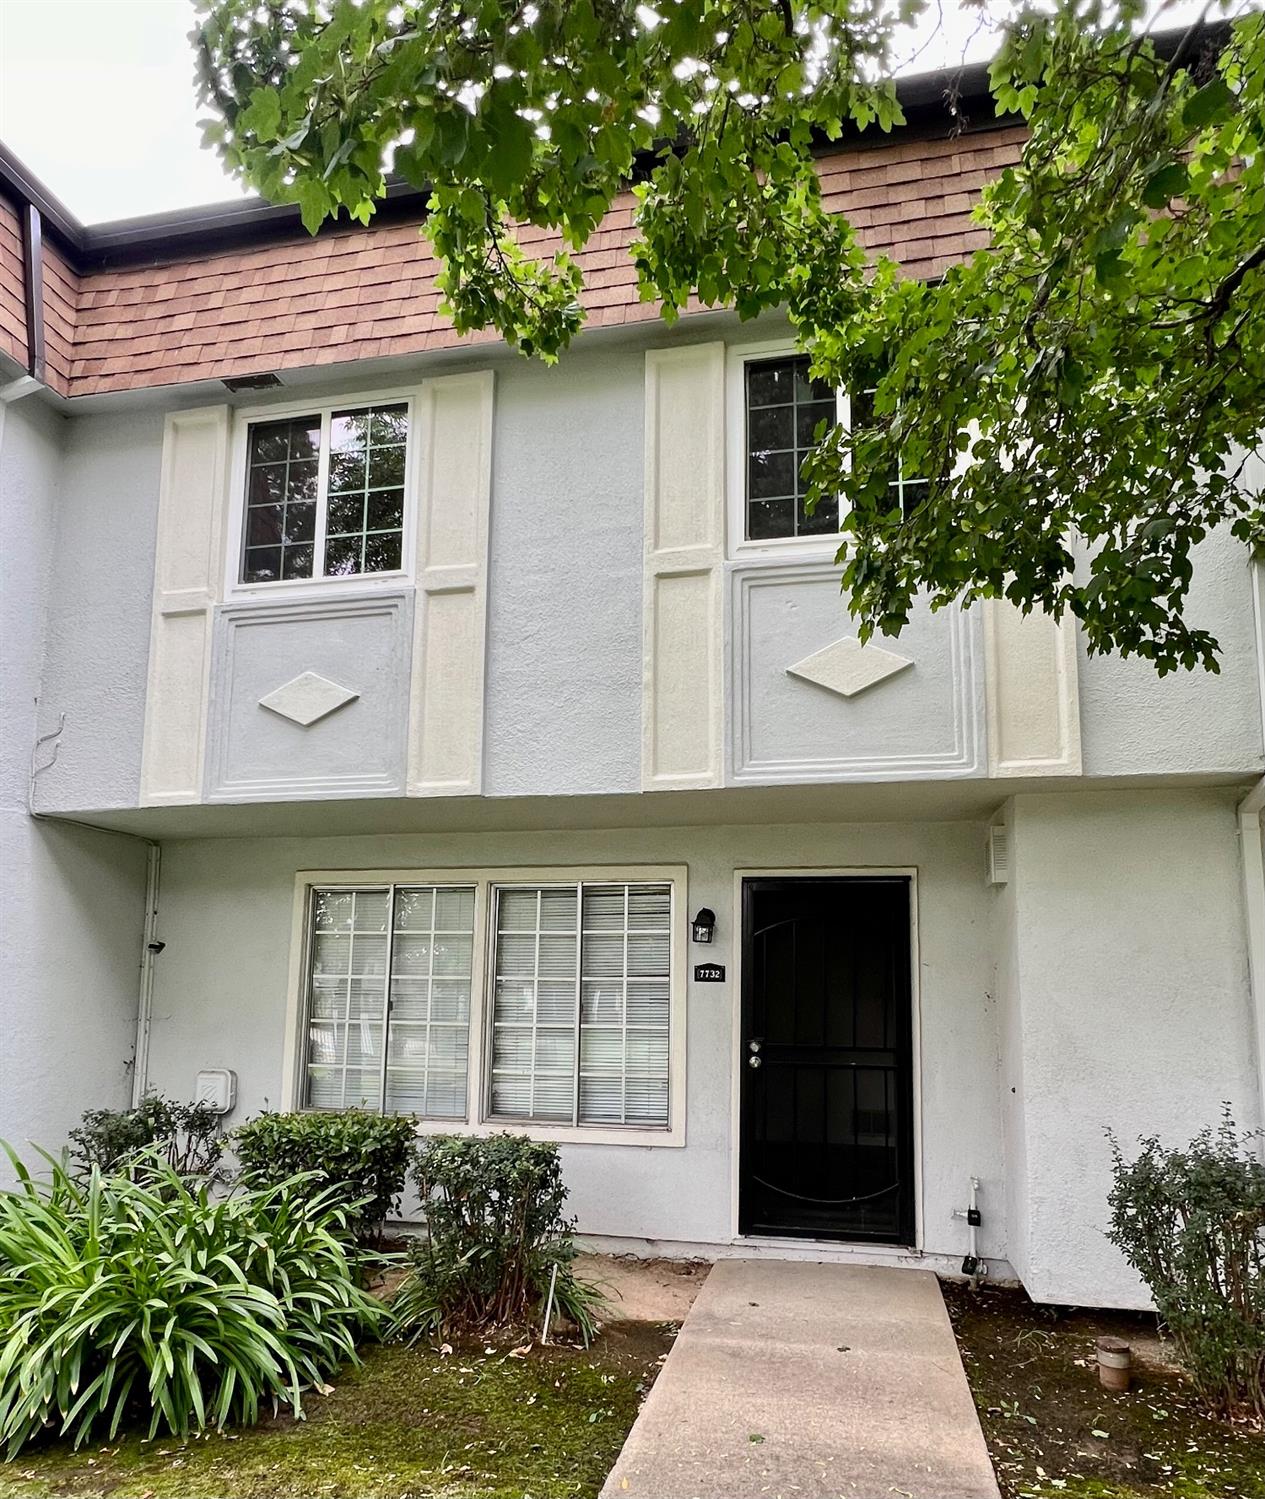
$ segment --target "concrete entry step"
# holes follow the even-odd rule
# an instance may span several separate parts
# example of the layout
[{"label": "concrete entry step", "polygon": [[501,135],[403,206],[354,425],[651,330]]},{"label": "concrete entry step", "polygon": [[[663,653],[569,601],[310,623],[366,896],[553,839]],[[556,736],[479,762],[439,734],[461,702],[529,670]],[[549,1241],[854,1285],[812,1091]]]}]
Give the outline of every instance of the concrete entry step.
[{"label": "concrete entry step", "polygon": [[998,1499],[998,1488],[938,1283],[930,1272],[791,1261],[725,1260],[714,1265],[602,1491],[602,1499],[897,1499]]}]

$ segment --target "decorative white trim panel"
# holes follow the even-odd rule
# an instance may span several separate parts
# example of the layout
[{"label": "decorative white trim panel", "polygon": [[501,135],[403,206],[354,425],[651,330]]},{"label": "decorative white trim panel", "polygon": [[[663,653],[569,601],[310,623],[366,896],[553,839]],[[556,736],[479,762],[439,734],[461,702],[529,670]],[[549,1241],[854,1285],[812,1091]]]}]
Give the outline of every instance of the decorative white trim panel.
[{"label": "decorative white trim panel", "polygon": [[721,342],[647,351],[645,371],[645,516],[644,520],[642,786],[650,790],[720,786],[723,776],[723,616],[722,577],[725,517],[725,347]]},{"label": "decorative white trim panel", "polygon": [[1025,615],[1007,600],[991,599],[983,603],[990,778],[1081,774],[1082,767],[1075,623],[1070,617],[1061,622],[1038,610]]},{"label": "decorative white trim panel", "polygon": [[[412,592],[378,590],[357,599],[340,594],[328,599],[281,604],[270,602],[226,605],[217,611],[206,793],[207,802],[239,802],[401,794],[403,789]],[[364,677],[352,688],[307,670],[263,698],[250,684],[278,648],[275,643],[300,632],[304,654],[315,658],[349,649],[340,629],[347,623],[379,622],[371,658],[363,661]],[[289,742],[268,734],[261,740],[252,720],[279,713],[269,697],[285,696],[291,689],[313,709],[318,692],[327,705],[306,719],[292,711],[279,714],[304,732],[304,750],[296,760],[289,757]],[[330,717],[336,708],[352,709],[358,718]]]},{"label": "decorative white trim panel", "polygon": [[474,795],[482,791],[487,559],[490,503],[494,377],[491,370],[436,378],[425,383],[417,403],[422,468],[416,563],[418,593],[415,611],[407,759],[407,790],[410,795]]},{"label": "decorative white trim panel", "polygon": [[864,645],[857,637],[844,637],[787,668],[787,673],[846,698],[850,698],[913,665],[913,660],[873,645]]},{"label": "decorative white trim panel", "polygon": [[221,405],[168,414],[165,422],[158,513],[151,636],[140,786],[140,805],[182,804],[198,801],[202,788],[214,608],[220,584],[230,421],[229,406]]},{"label": "decorative white trim panel", "polygon": [[[936,615],[936,659],[926,661],[920,649],[916,666],[927,687],[938,684],[940,708],[939,736],[928,714],[903,715],[903,739],[927,742],[926,750],[875,746],[863,752],[822,755],[761,754],[756,747],[754,731],[752,600],[758,590],[771,589],[781,596],[781,616],[796,619],[803,606],[796,597],[799,591],[829,582],[837,600],[838,568],[833,562],[774,565],[730,565],[728,583],[731,591],[730,664],[732,701],[730,782],[737,784],[796,784],[829,781],[857,782],[954,778],[982,774],[983,707],[976,665],[978,625],[966,611],[954,608]],[[852,662],[861,663],[862,651],[844,639],[809,655],[787,674],[815,681],[845,699],[837,705],[842,728],[871,701],[862,690],[885,678],[904,676],[915,661],[884,650],[894,663],[877,675],[851,675]],[[846,667],[835,661],[839,687],[809,677],[806,668],[841,645],[851,658]],[[865,646],[864,655],[881,648]]]},{"label": "decorative white trim panel", "polygon": [[341,686],[314,672],[305,672],[259,699],[259,705],[303,727],[310,726],[360,697],[358,692]]}]

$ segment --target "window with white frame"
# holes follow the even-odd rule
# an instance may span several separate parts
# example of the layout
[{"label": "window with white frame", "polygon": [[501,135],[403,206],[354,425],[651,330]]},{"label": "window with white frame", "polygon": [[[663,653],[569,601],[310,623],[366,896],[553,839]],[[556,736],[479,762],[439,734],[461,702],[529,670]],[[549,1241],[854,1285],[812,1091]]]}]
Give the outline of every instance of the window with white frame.
[{"label": "window with white frame", "polygon": [[[912,477],[906,473],[904,463],[899,463],[894,474],[889,472],[888,483],[891,508],[899,509],[906,518],[927,498],[930,483],[925,479]],[[870,385],[851,397],[849,404],[849,419],[854,427],[861,428],[873,422],[873,407],[876,386]]]},{"label": "window with white frame", "polygon": [[820,536],[839,531],[838,499],[822,498],[810,515],[805,504],[807,489],[801,465],[817,444],[819,424],[833,425],[837,412],[837,395],[826,382],[810,379],[808,356],[789,354],[746,361],[744,368],[746,425],[745,534],[749,541],[805,536]]},{"label": "window with white frame", "polygon": [[328,888],[312,890],[303,1105],[315,1109],[365,1108],[428,1118],[461,1120],[467,1116],[469,1026],[473,978],[474,888],[470,886],[402,885],[377,888]]},{"label": "window with white frame", "polygon": [[[519,884],[479,875],[466,884],[317,885],[309,890],[301,1104],[312,1109],[364,1108],[439,1120],[518,1121],[556,1127],[668,1130],[673,978],[672,949],[673,889],[672,880],[566,879]],[[486,971],[475,954],[476,915],[489,911]],[[486,1011],[473,1033],[481,1044],[472,1055],[472,1021]]]},{"label": "window with white frame", "polygon": [[317,412],[309,415],[253,422],[248,428],[240,583],[249,584],[341,577],[399,571],[402,567],[408,421],[408,404],[399,402]]},{"label": "window with white frame", "polygon": [[497,888],[490,1054],[489,1116],[588,1125],[668,1126],[671,927],[670,884],[577,883],[568,885]]},{"label": "window with white frame", "polygon": [[[862,425],[873,419],[874,386],[868,386],[846,400],[823,381],[811,378],[809,356],[787,352],[743,360],[743,537],[749,542],[826,538],[839,534],[840,514],[838,497],[822,497],[810,514],[806,505],[807,487],[802,465],[832,426],[841,421]],[[901,465],[889,480],[894,502],[907,516],[926,498],[928,482],[907,476]]]}]

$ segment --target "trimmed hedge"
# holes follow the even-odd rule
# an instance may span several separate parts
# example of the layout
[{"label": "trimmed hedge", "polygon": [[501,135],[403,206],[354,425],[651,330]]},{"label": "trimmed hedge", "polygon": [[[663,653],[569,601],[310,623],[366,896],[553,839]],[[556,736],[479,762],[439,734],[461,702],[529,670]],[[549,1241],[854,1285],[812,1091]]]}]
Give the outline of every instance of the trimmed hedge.
[{"label": "trimmed hedge", "polygon": [[237,1128],[232,1137],[246,1183],[272,1184],[309,1172],[316,1187],[334,1187],[348,1210],[357,1233],[363,1237],[380,1234],[384,1222],[393,1212],[403,1191],[416,1137],[411,1118],[351,1110],[325,1113],[266,1113]]}]

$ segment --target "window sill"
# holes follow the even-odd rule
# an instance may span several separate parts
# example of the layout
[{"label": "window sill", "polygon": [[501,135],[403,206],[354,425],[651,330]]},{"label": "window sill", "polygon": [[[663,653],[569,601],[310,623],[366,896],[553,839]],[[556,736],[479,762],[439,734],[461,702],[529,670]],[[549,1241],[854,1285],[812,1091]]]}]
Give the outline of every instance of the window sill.
[{"label": "window sill", "polygon": [[296,579],[267,582],[234,584],[226,591],[225,602],[260,602],[272,599],[283,601],[303,601],[325,597],[336,591],[353,591],[358,587],[370,591],[412,584],[411,575],[402,569],[390,572],[368,573],[313,579]]},{"label": "window sill", "polygon": [[683,1125],[664,1129],[621,1127],[552,1125],[538,1122],[498,1120],[475,1123],[417,1119],[415,1125],[418,1135],[447,1134],[474,1137],[487,1137],[503,1134],[525,1135],[532,1140],[568,1145],[628,1146],[642,1148],[682,1148],[686,1144]]},{"label": "window sill", "polygon": [[793,538],[764,542],[743,542],[732,547],[727,560],[733,565],[793,563],[813,563],[834,562],[843,539],[841,535],[837,538]]}]

